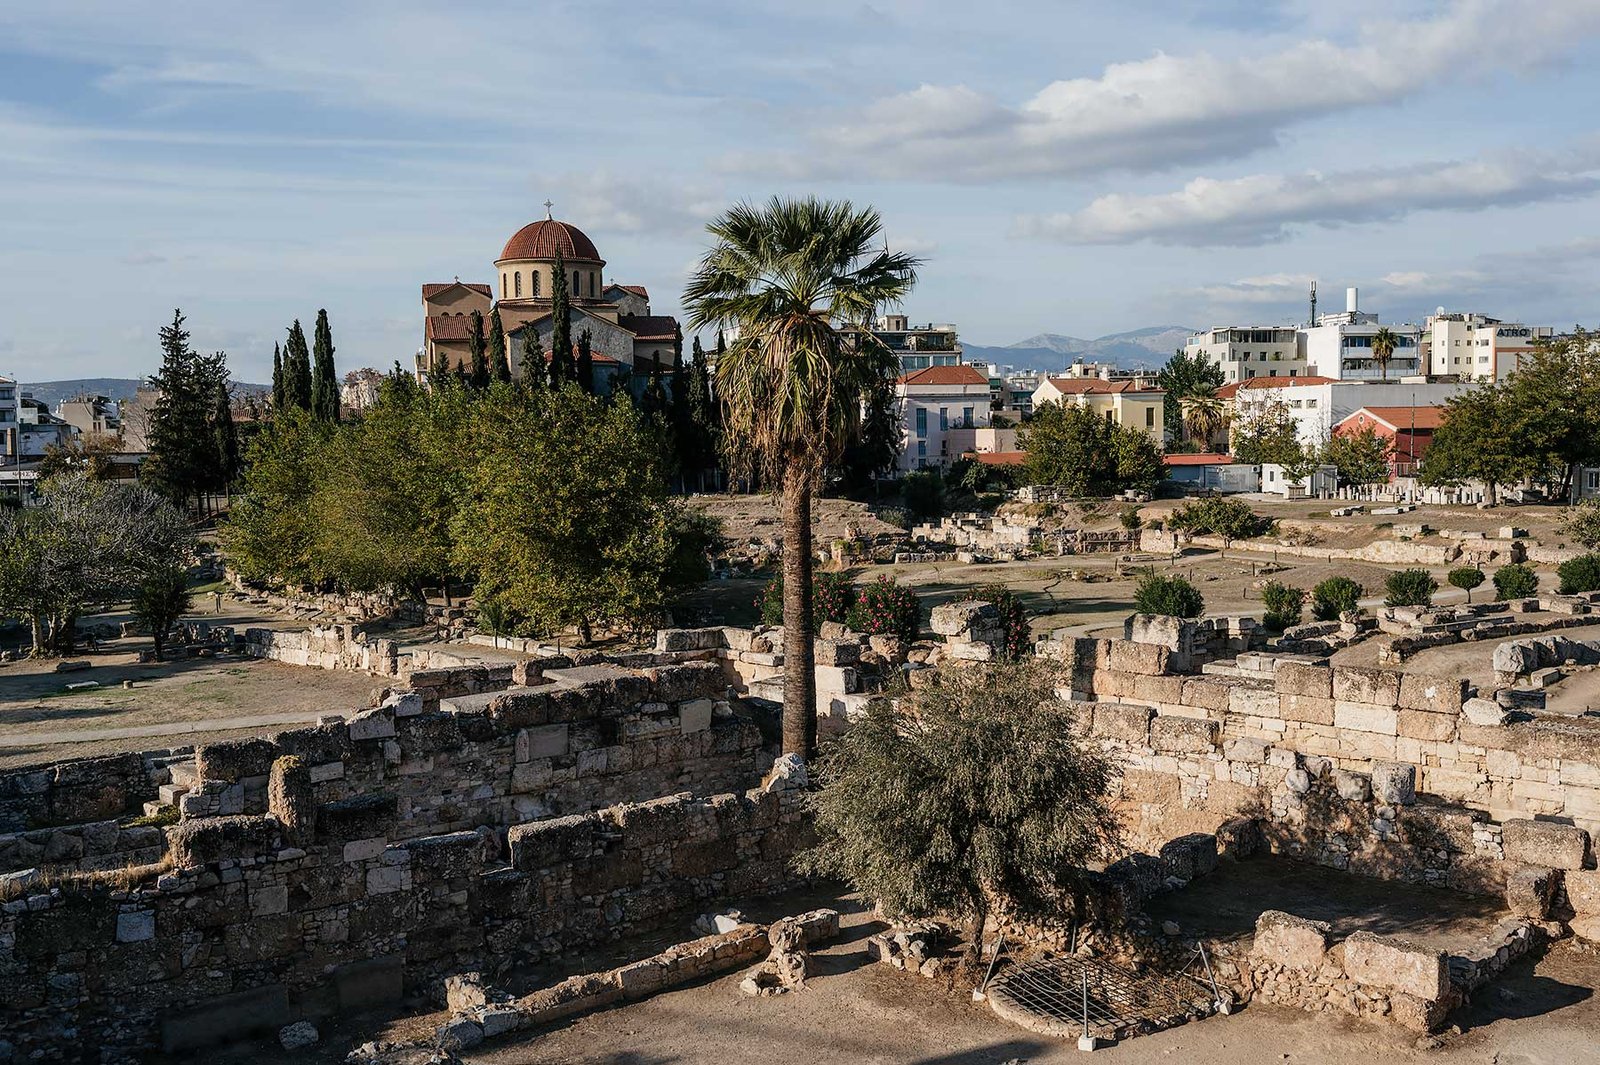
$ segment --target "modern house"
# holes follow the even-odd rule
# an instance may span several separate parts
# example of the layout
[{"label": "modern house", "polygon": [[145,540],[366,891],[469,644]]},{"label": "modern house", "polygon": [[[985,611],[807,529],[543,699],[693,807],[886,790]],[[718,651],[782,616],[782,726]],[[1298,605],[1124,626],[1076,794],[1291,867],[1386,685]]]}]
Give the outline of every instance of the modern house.
[{"label": "modern house", "polygon": [[1390,446],[1390,480],[1412,476],[1416,473],[1437,429],[1443,420],[1443,408],[1438,406],[1371,406],[1360,408],[1337,423],[1332,431],[1339,435],[1370,429]]},{"label": "modern house", "polygon": [[1293,326],[1216,327],[1191,335],[1185,344],[1185,354],[1221,368],[1224,383],[1275,377],[1293,378],[1306,376],[1306,360],[1299,348],[1299,331]]},{"label": "modern house", "polygon": [[[1413,324],[1381,325],[1378,314],[1359,311],[1359,289],[1352,287],[1347,290],[1346,310],[1319,315],[1315,324],[1299,329],[1299,352],[1308,373],[1343,381],[1393,381],[1424,373],[1419,354],[1420,328]],[[1373,358],[1372,340],[1384,327],[1396,334],[1397,344],[1386,367]]]},{"label": "modern house", "polygon": [[1135,428],[1146,432],[1159,448],[1164,442],[1164,390],[1142,379],[1111,381],[1101,379],[1050,376],[1041,381],[1033,393],[1033,406],[1036,411],[1046,403],[1072,404],[1088,408],[1121,426]]},{"label": "modern house", "polygon": [[1340,381],[1316,375],[1288,380],[1258,378],[1222,386],[1217,395],[1230,402],[1232,416],[1236,421],[1268,407],[1281,404],[1283,411],[1296,423],[1298,440],[1308,446],[1318,446],[1328,440],[1336,425],[1362,407],[1412,407],[1441,406],[1452,397],[1471,387],[1470,382],[1452,381],[1408,382]]},{"label": "modern house", "polygon": [[1539,341],[1552,339],[1554,332],[1551,327],[1506,322],[1475,312],[1447,313],[1441,307],[1437,313],[1428,317],[1419,341],[1419,348],[1426,373],[1437,376],[1452,375],[1474,380],[1501,380],[1517,369],[1522,359],[1533,353]]},{"label": "modern house", "polygon": [[988,378],[971,366],[960,365],[948,366],[940,365],[905,373],[896,381],[895,392],[901,415],[904,444],[899,465],[901,471],[948,467],[963,451],[976,447],[971,434],[952,439],[952,432],[985,429],[990,426],[990,391]]}]

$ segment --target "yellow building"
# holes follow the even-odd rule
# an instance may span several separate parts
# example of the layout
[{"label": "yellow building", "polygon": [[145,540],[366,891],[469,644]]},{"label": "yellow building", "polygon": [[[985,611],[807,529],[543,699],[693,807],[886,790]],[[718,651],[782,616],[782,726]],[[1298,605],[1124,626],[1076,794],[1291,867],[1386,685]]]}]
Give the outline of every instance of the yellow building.
[{"label": "yellow building", "polygon": [[1033,392],[1032,402],[1035,412],[1045,403],[1066,403],[1088,408],[1122,426],[1139,429],[1147,433],[1159,449],[1164,443],[1164,390],[1142,381],[1132,380],[1113,381],[1093,378],[1063,377],[1045,377]]}]

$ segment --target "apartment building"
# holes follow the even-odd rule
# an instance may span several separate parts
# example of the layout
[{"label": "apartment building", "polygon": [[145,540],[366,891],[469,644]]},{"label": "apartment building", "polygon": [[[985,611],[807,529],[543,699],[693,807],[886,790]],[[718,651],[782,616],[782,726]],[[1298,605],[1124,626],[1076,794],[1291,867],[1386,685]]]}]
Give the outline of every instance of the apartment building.
[{"label": "apartment building", "polygon": [[[945,367],[963,365],[963,350],[959,342],[956,325],[947,323],[912,324],[907,316],[902,314],[888,314],[877,318],[871,333],[897,356],[902,374],[932,367]],[[858,331],[847,327],[841,331],[851,336]]]},{"label": "apartment building", "polygon": [[1318,446],[1328,440],[1336,426],[1363,407],[1378,408],[1439,407],[1471,385],[1465,381],[1440,381],[1420,382],[1340,381],[1320,376],[1311,376],[1288,380],[1256,379],[1223,386],[1217,393],[1231,404],[1233,420],[1245,419],[1269,406],[1279,405],[1296,426],[1297,438],[1306,446]]},{"label": "apartment building", "polygon": [[1299,330],[1292,326],[1213,327],[1191,335],[1185,344],[1185,353],[1192,358],[1199,358],[1220,368],[1226,384],[1261,377],[1298,378],[1306,375],[1306,361],[1299,347]]},{"label": "apartment building", "polygon": [[1534,352],[1539,341],[1551,339],[1555,331],[1549,326],[1533,326],[1503,321],[1475,312],[1446,313],[1442,307],[1426,320],[1419,342],[1420,355],[1427,374],[1438,376],[1453,375],[1480,381],[1501,380],[1517,369],[1522,359]]},{"label": "apartment building", "polygon": [[937,365],[905,373],[896,381],[896,395],[901,414],[904,444],[899,465],[901,471],[929,468],[946,468],[972,446],[970,433],[958,439],[951,439],[952,430],[982,429],[990,426],[990,383],[988,377],[969,365]]},{"label": "apartment building", "polygon": [[[1360,311],[1358,288],[1347,288],[1346,310],[1317,316],[1316,324],[1299,329],[1299,350],[1307,373],[1342,381],[1392,381],[1424,373],[1419,355],[1421,328],[1413,324],[1382,324],[1377,314]],[[1397,343],[1386,367],[1373,358],[1372,339],[1385,327],[1396,335]]]},{"label": "apartment building", "polygon": [[1046,403],[1066,403],[1088,408],[1120,425],[1139,429],[1148,433],[1158,448],[1164,445],[1164,390],[1145,380],[1108,381],[1096,378],[1051,377],[1040,382],[1033,395],[1033,406],[1036,411]]}]

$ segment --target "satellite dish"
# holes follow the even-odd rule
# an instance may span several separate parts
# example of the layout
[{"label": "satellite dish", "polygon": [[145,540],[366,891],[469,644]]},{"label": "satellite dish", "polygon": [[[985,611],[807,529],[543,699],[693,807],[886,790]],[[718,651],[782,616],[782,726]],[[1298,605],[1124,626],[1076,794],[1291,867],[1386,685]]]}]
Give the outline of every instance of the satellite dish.
[{"label": "satellite dish", "polygon": [[1436,315],[1441,316],[1445,315],[1445,308],[1441,305],[1436,308]]}]

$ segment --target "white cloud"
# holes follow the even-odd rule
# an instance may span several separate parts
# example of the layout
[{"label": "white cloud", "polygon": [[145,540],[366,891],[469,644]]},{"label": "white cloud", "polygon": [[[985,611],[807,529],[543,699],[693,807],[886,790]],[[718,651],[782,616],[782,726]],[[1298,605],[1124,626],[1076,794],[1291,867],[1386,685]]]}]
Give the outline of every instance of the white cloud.
[{"label": "white cloud", "polygon": [[1473,210],[1587,196],[1600,190],[1600,143],[1591,143],[1555,156],[1519,154],[1513,149],[1465,162],[1445,162],[1335,173],[1262,174],[1227,180],[1198,177],[1176,192],[1145,196],[1103,195],[1075,213],[1023,217],[1017,221],[1020,232],[1076,244],[1123,244],[1144,241],[1176,245],[1253,245],[1285,239],[1302,225],[1332,226],[1393,220],[1421,210]]},{"label": "white cloud", "polygon": [[[870,173],[883,178],[973,182],[1056,177],[1118,169],[1153,170],[1198,160],[1224,158],[1277,144],[1284,129],[1297,122],[1345,110],[1400,101],[1436,83],[1522,69],[1569,53],[1584,37],[1600,31],[1600,7],[1591,0],[1465,0],[1437,18],[1366,23],[1356,42],[1256,38],[1225,54],[1168,55],[1108,65],[1098,77],[1057,80],[1016,106],[965,85],[927,85],[876,101],[837,125],[816,132],[814,150],[789,156],[785,168],[792,173]],[[770,160],[745,159],[735,165],[770,165]],[[1508,46],[1507,32],[1515,28],[1515,46]]]},{"label": "white cloud", "polygon": [[1238,279],[1236,281],[1198,287],[1190,290],[1190,295],[1212,302],[1230,306],[1253,305],[1274,305],[1307,296],[1310,284],[1316,279],[1311,275],[1280,273]]}]

